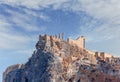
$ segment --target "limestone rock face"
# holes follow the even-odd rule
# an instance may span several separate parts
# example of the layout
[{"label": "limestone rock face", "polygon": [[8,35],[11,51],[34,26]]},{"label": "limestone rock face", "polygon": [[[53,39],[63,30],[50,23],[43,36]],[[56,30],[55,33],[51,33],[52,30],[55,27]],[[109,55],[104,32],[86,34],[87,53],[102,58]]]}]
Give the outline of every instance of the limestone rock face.
[{"label": "limestone rock face", "polygon": [[39,37],[39,40],[36,45],[36,49],[33,53],[31,58],[29,58],[28,62],[23,65],[14,65],[7,68],[3,75],[3,82],[120,82],[120,76],[119,78],[120,72],[119,70],[116,70],[120,68],[120,67],[118,59],[114,58],[109,58],[109,60],[112,59],[109,62],[103,59],[102,59],[94,54],[90,54],[85,48],[80,47],[80,46],[73,43],[69,43],[69,41],[65,41],[59,37],[60,38],[52,36],[45,35]]}]

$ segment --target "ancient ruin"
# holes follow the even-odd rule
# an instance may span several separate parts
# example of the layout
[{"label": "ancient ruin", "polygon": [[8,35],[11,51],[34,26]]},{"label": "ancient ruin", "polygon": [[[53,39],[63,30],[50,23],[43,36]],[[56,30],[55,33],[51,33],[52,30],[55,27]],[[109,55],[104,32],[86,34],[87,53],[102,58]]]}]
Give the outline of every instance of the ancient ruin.
[{"label": "ancient ruin", "polygon": [[36,49],[33,53],[31,58],[29,58],[28,62],[24,64],[19,64],[8,67],[4,73],[3,74],[3,82],[120,82],[120,58],[115,57],[110,54],[103,52],[96,52],[89,50],[85,48],[85,37],[83,36],[80,37],[75,40],[69,39],[68,38],[66,42],[64,39],[64,33],[53,36],[47,35],[41,35],[39,36],[39,40],[36,45]]}]

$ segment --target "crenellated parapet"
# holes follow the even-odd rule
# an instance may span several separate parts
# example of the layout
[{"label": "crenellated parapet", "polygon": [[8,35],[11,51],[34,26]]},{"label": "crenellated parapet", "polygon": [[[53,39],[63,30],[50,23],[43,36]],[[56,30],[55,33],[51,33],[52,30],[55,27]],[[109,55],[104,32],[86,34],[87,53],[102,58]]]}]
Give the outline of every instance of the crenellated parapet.
[{"label": "crenellated parapet", "polygon": [[[70,39],[66,40],[68,41],[64,40],[64,33],[60,34],[60,33],[57,35],[45,35],[47,34],[43,35],[39,35],[39,40],[36,45],[36,49],[40,49],[48,52],[57,53],[57,54],[62,50],[64,50],[64,46],[65,48],[64,44],[68,44],[72,46],[76,46],[80,48],[78,49],[83,49],[81,50],[85,49],[85,37],[83,36],[80,37],[75,40]],[[69,50],[69,47],[68,48]]]},{"label": "crenellated parapet", "polygon": [[47,41],[51,39],[49,38],[53,38],[53,40],[59,40],[57,41],[64,40],[64,33],[60,34],[60,33],[57,35],[46,35],[48,34],[43,35],[39,35],[39,41],[43,40]]},{"label": "crenellated parapet", "polygon": [[53,45],[52,46],[53,42],[57,42],[64,41],[68,43],[71,45],[75,45],[79,47],[84,49],[85,47],[85,37],[83,36],[80,37],[75,40],[71,39],[68,38],[67,41],[64,40],[64,33],[60,34],[60,33],[57,35],[52,36],[48,35],[39,35],[39,40],[37,44],[36,45],[36,49],[40,48],[40,46],[44,47],[42,46],[48,46],[52,47]]}]

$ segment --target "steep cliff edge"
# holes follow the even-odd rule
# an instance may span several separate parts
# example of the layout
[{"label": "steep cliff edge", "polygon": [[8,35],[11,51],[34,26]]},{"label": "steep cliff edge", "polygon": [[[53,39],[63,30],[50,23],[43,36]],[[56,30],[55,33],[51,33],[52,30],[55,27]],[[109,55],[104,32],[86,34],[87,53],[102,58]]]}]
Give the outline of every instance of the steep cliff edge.
[{"label": "steep cliff edge", "polygon": [[33,53],[31,58],[30,58],[26,64],[22,65],[14,65],[7,68],[3,75],[3,82],[119,82],[120,80],[120,76],[119,78],[120,72],[119,67],[120,69],[119,61],[120,63],[119,58],[111,57],[112,56],[107,57],[103,52],[99,54],[99,53],[94,52],[90,53],[90,51],[86,49],[85,48],[85,39],[83,36],[76,40],[71,40],[69,39],[66,41],[63,40],[63,36],[62,38],[55,36],[51,36],[47,35],[41,36],[40,34],[39,40],[36,45],[36,49]]}]

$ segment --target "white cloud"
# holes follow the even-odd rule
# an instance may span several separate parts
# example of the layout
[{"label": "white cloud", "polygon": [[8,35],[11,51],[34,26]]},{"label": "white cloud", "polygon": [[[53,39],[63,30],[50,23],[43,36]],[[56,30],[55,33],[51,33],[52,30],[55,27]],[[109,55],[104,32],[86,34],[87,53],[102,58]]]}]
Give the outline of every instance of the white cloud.
[{"label": "white cloud", "polygon": [[[66,10],[70,10],[70,9],[74,12],[78,13],[79,15],[79,11],[83,11],[89,15],[89,16],[94,17],[92,18],[96,20],[94,22],[92,19],[89,21],[86,20],[85,23],[86,21],[86,26],[85,24],[82,28],[81,25],[79,30],[81,30],[83,34],[87,35],[90,38],[95,37],[93,38],[98,38],[99,36],[99,40],[97,41],[112,39],[116,39],[114,38],[120,37],[120,33],[119,35],[120,31],[120,1],[118,0],[76,0],[76,2],[74,1],[75,2],[71,4],[75,4],[70,6],[69,2],[67,6],[65,6],[66,8]],[[101,25],[93,26],[96,24],[100,22],[101,20],[102,21]],[[92,39],[91,39],[89,40],[94,40]],[[95,28],[92,27],[97,27]],[[98,21],[99,19],[100,21]]]},{"label": "white cloud", "polygon": [[[37,26],[34,21],[31,20],[33,20],[30,16],[22,13],[19,13],[19,12],[8,9],[6,9],[6,12],[10,14],[11,16],[7,18],[8,17],[3,17],[8,20],[10,21],[6,21],[10,23],[10,24],[14,23],[13,24],[18,26],[22,28],[27,31],[36,31],[40,30],[40,27]],[[31,22],[31,21],[32,21],[32,22]]]},{"label": "white cloud", "polygon": [[[29,48],[30,44],[34,42],[34,38],[36,40],[37,35],[30,35],[26,33],[21,33],[23,32],[16,30],[20,28],[21,27],[13,27],[13,25],[8,21],[10,20],[8,20],[2,16],[0,14],[0,48],[1,50],[6,49],[16,50],[25,49]],[[29,28],[25,28],[23,29],[34,31],[32,30],[36,28],[33,27]],[[47,29],[43,27],[42,26],[40,30],[40,28],[37,30],[42,31],[46,30]],[[20,24],[22,24],[21,22]]]},{"label": "white cloud", "polygon": [[98,17],[96,18],[100,17],[98,18],[105,18],[103,17],[107,18],[111,18],[114,17],[119,16],[120,12],[119,13],[120,7],[120,1],[118,0],[91,0],[93,1],[87,0],[80,0],[80,2],[81,2],[83,7],[85,10],[86,11],[92,15]]},{"label": "white cloud", "polygon": [[[61,10],[70,11],[77,13],[79,16],[79,12],[82,11],[83,11],[88,15],[94,18],[95,20],[96,21],[87,21],[86,25],[84,27],[80,27],[79,31],[80,30],[81,30],[83,34],[87,35],[87,36],[89,39],[89,41],[93,41],[95,39],[96,41],[108,40],[113,40],[111,39],[118,40],[117,38],[120,37],[120,2],[119,0],[24,0],[1,0],[0,3],[3,4],[7,4],[12,6],[15,7],[24,6],[22,7],[28,8],[23,10],[26,14],[27,15],[22,15],[21,13],[17,12],[15,12],[7,10],[7,12],[11,13],[12,15],[13,16],[9,19],[12,19],[15,24],[22,27],[24,29],[28,31],[37,31],[39,29],[34,23],[30,24],[26,23],[30,21],[34,22],[33,20],[29,20],[29,16],[28,15],[40,18],[44,20],[51,20],[49,19],[51,18],[44,14],[39,14],[31,10],[40,10],[44,8],[61,9]],[[101,25],[97,25],[97,23],[99,23],[100,22],[96,20],[99,20],[102,21]],[[9,23],[4,23],[1,25],[5,25],[10,26]],[[95,38],[99,38],[99,39],[96,40],[97,39]],[[44,28],[40,28],[43,29],[44,31]],[[97,28],[92,28],[95,27]],[[95,25],[96,23],[96,26]]]},{"label": "white cloud", "polygon": [[11,15],[6,17],[5,15],[0,15],[0,26],[6,28],[6,27],[13,28],[13,26],[14,26],[22,28],[22,29],[30,32],[35,31],[40,31],[38,32],[45,31],[47,28],[44,26],[38,26],[36,22],[36,20],[34,20],[34,16],[35,17],[39,18],[45,21],[47,21],[51,19],[46,15],[42,14],[44,13],[38,13],[37,15],[37,12],[27,9],[22,9],[24,10],[20,9],[26,13],[22,13],[19,11],[14,10],[7,8],[6,7],[4,11],[9,14]]},{"label": "white cloud", "polygon": [[28,55],[28,57],[31,57],[31,53],[32,54],[34,49],[23,49],[19,50],[13,53],[17,53],[24,54]]},{"label": "white cloud", "polygon": [[[51,6],[55,9],[61,9],[72,10],[76,12],[83,11],[84,11],[97,18],[113,19],[113,18],[117,19],[119,17],[120,13],[119,10],[120,12],[120,1],[118,0],[74,0],[76,1],[70,0],[25,0],[27,1],[21,0],[2,0],[0,3],[7,4],[14,6],[23,6],[27,8],[39,10],[39,9],[48,8]],[[32,14],[35,15],[37,14]]]},{"label": "white cloud", "polygon": [[[13,29],[12,31],[9,27],[4,27],[6,28],[2,27],[0,28],[4,28],[4,30],[0,30],[0,49],[22,49],[23,47],[23,49],[27,47],[27,42],[30,42],[31,40],[31,38],[27,36],[23,35],[18,34],[20,33],[15,33]],[[9,31],[8,32],[8,30],[9,30]],[[16,45],[17,45],[17,46],[16,47]]]},{"label": "white cloud", "polygon": [[[21,51],[25,49],[31,49],[34,45],[38,38],[35,38],[39,35],[35,35],[39,32],[43,32],[48,28],[44,26],[41,26],[37,25],[36,21],[34,21],[34,19],[35,17],[45,21],[47,21],[51,19],[46,15],[43,13],[36,14],[38,13],[29,9],[23,9],[18,8],[18,10],[13,10],[15,9],[4,7],[3,8],[5,9],[3,9],[5,13],[9,14],[10,15],[6,15],[1,12],[0,13],[0,49],[3,50],[13,50],[18,51],[22,50]],[[36,32],[35,34],[31,34],[31,32]],[[19,9],[21,10],[20,12]],[[21,29],[22,31],[19,30]],[[22,32],[23,31],[25,32]]]},{"label": "white cloud", "polygon": [[[1,32],[5,31],[8,32],[13,29],[11,25],[12,24],[9,24],[7,20],[3,17],[0,15],[0,25],[1,29],[0,27],[0,32],[3,31]],[[9,29],[6,28],[10,27],[9,28]]]},{"label": "white cloud", "polygon": [[45,13],[39,11],[35,11],[27,8],[18,8],[21,10],[27,15],[33,16],[41,19],[45,21],[50,21],[50,17],[46,15],[45,14]]},{"label": "white cloud", "polygon": [[[30,45],[31,47],[31,44],[34,48],[33,43],[34,45],[37,40],[37,38],[35,38],[39,35],[33,34],[29,34],[29,32],[35,32],[33,31],[37,32],[35,31],[39,32],[42,32],[46,30],[46,27],[42,26],[43,27],[39,27],[35,25],[30,23],[30,24],[26,22],[29,21],[27,22],[32,21],[28,18],[30,17],[27,17],[23,14],[22,14],[15,12],[11,12],[11,13],[8,11],[12,16],[10,17],[5,17],[2,15],[0,15],[0,48],[1,50],[5,49],[10,50],[8,49],[13,50],[18,50],[27,49],[31,49]],[[25,31],[28,31],[25,33],[23,32],[18,30],[18,29],[22,29],[21,28]],[[20,26],[18,27],[14,27],[14,25]]]},{"label": "white cloud", "polygon": [[[116,21],[115,20],[119,21],[120,24],[120,1],[118,0],[74,0],[76,1],[70,0],[51,0],[53,1],[49,0],[25,0],[27,1],[19,0],[2,0],[1,3],[1,4],[4,3],[2,4],[7,4],[15,6],[23,6],[27,8],[34,9],[38,10],[44,8],[49,8],[51,6],[55,9],[62,9],[71,10],[75,12],[84,11],[94,17],[97,18],[102,19],[100,18],[105,19],[112,20]],[[36,16],[36,13],[34,13],[29,11],[28,10],[29,14],[34,14],[32,15]],[[39,16],[42,17],[42,16],[43,15]]]},{"label": "white cloud", "polygon": [[53,6],[58,7],[64,3],[70,1],[68,0],[25,0],[27,1],[21,0],[2,0],[0,3],[3,4],[1,3],[9,4],[15,6],[24,6],[31,9],[36,9],[47,8],[52,5],[55,5]]},{"label": "white cloud", "polygon": [[105,23],[101,25],[96,26],[98,27],[93,28],[91,27],[92,23],[90,24],[89,22],[87,26],[82,28],[80,27],[79,31],[80,30],[81,30],[83,35],[85,35],[89,40],[87,41],[93,42],[100,41],[101,42],[107,40],[115,40],[120,37],[120,33],[119,35],[120,31],[120,27],[119,26],[115,26],[114,28],[114,24],[112,27],[112,25],[107,23],[108,24]]}]

